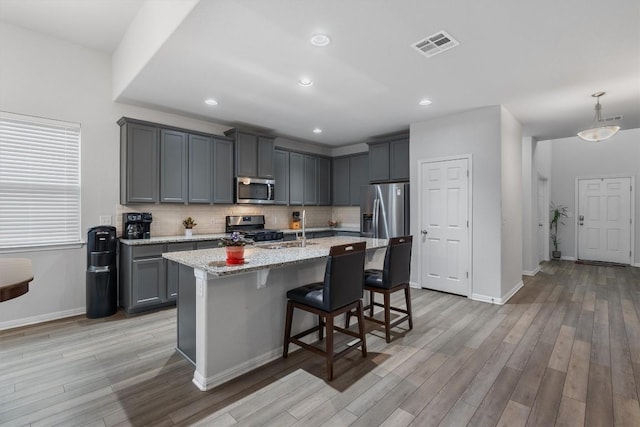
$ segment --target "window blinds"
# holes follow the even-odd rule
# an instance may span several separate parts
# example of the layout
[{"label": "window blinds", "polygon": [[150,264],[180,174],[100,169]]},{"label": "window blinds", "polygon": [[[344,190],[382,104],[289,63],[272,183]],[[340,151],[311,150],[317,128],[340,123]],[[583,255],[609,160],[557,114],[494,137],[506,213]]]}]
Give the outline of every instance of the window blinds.
[{"label": "window blinds", "polygon": [[8,113],[0,112],[0,249],[20,248],[72,244],[81,243],[80,223],[80,125],[76,124]]}]

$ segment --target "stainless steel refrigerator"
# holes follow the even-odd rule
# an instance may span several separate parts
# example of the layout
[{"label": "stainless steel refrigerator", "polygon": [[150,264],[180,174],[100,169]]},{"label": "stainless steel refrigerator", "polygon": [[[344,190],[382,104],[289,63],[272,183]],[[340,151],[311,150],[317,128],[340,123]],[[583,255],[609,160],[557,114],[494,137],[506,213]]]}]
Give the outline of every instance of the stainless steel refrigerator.
[{"label": "stainless steel refrigerator", "polygon": [[362,188],[361,199],[360,216],[361,236],[365,237],[382,238],[386,238],[401,236],[410,234],[409,223],[409,183],[392,183],[390,184],[376,184],[367,186]]}]

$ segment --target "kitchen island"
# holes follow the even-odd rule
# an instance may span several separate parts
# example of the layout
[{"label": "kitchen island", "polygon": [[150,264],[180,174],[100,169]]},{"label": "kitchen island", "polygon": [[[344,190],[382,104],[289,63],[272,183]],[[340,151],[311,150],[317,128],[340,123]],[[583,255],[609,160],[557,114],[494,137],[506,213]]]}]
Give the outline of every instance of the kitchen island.
[{"label": "kitchen island", "polygon": [[[366,241],[368,260],[372,262],[377,251],[386,247],[388,240],[353,237],[330,237],[307,241],[307,247],[275,248],[273,244],[263,244],[245,247],[245,264],[237,266],[225,266],[225,248],[165,253],[164,258],[179,264],[178,309],[177,319],[178,327],[177,350],[195,364],[194,382],[199,389],[205,391],[282,356],[283,333],[287,291],[304,284],[323,280],[326,260],[331,246]],[[296,313],[293,324],[300,331],[313,325],[318,318],[305,313]]]}]

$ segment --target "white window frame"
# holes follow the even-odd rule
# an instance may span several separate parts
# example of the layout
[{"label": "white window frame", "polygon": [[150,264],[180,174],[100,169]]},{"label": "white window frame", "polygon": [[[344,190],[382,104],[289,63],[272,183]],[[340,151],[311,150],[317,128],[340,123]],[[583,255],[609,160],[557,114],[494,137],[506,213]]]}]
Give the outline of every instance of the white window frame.
[{"label": "white window frame", "polygon": [[81,219],[81,124],[5,112],[0,111],[0,253],[70,248],[82,246]]}]

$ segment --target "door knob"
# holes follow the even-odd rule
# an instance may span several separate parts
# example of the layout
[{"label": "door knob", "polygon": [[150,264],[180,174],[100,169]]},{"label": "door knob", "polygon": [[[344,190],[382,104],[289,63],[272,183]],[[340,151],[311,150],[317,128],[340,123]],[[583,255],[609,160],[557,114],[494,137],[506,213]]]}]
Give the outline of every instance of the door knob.
[{"label": "door knob", "polygon": [[541,223],[538,224],[539,227],[543,227],[543,224]]},{"label": "door knob", "polygon": [[427,235],[428,233],[428,231],[426,230],[421,230],[421,232],[423,235]]}]

